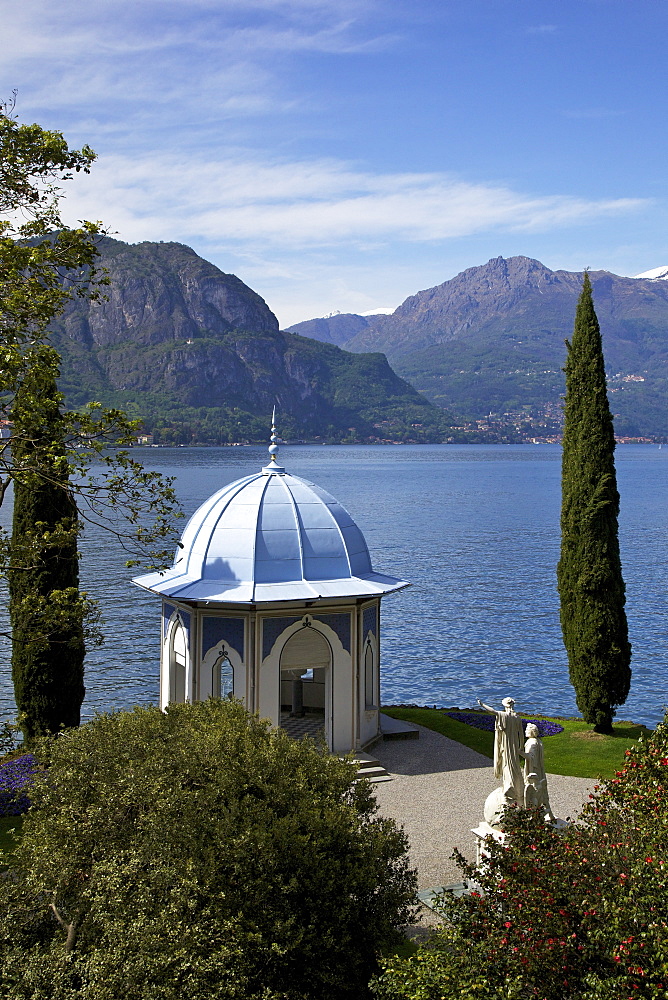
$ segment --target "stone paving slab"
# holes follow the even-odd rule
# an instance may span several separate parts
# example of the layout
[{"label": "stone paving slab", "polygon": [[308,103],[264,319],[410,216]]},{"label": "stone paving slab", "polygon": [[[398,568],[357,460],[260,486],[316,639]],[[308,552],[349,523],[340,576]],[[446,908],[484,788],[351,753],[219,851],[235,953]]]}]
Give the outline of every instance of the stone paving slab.
[{"label": "stone paving slab", "polygon": [[[419,726],[419,740],[376,743],[373,748],[376,758],[393,775],[393,780],[374,787],[381,814],[395,819],[405,830],[411,845],[410,858],[418,870],[418,889],[423,890],[460,881],[462,876],[450,857],[456,846],[469,861],[475,860],[474,838],[471,830],[482,821],[485,797],[498,785],[490,759],[442,735]],[[564,819],[577,816],[595,783],[594,779],[547,775],[550,800],[555,815]]]},{"label": "stone paving slab", "polygon": [[384,740],[393,739],[419,738],[419,731],[417,726],[404,720],[396,719],[381,712],[380,715],[380,726],[382,735]]}]

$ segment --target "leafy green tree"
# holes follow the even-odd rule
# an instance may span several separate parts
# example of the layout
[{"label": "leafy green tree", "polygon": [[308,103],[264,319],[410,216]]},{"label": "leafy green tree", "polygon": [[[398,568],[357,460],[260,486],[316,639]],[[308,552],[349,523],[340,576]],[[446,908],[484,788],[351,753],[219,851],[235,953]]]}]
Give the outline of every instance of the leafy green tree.
[{"label": "leafy green tree", "polygon": [[398,939],[397,925],[410,919],[416,879],[407,862],[405,836],[391,820],[379,818],[370,784],[356,781],[354,765],[324,752],[309,740],[298,742],[247,713],[238,702],[211,700],[203,703],[134,710],[105,716],[37,744],[36,757],[47,770],[35,782],[10,878],[0,880],[0,981],[5,1000],[169,1000],[223,998],[238,1000],[361,1000],[382,947]]},{"label": "leafy green tree", "polygon": [[97,298],[105,278],[96,270],[98,223],[83,223],[77,229],[65,226],[60,215],[61,181],[70,180],[75,172],[88,172],[95,155],[89,147],[71,151],[61,133],[18,123],[11,102],[0,106],[0,396],[0,416],[12,433],[0,440],[0,505],[13,484],[17,506],[12,537],[0,530],[0,573],[10,576],[14,690],[27,736],[77,723],[83,693],[82,662],[85,639],[98,639],[95,608],[78,590],[77,537],[85,520],[93,520],[109,528],[133,555],[161,565],[167,558],[176,503],[171,484],[155,473],[148,473],[124,451],[109,451],[107,446],[131,443],[138,427],[119,410],[105,410],[95,401],[77,412],[63,411],[56,385],[60,358],[49,343],[49,326],[74,294]]},{"label": "leafy green tree", "polygon": [[663,1000],[668,993],[668,923],[665,904],[668,881],[665,860],[668,849],[668,725],[664,722],[651,737],[627,752],[624,766],[608,784],[597,788],[575,824],[562,835],[531,811],[513,810],[506,814],[506,844],[489,843],[489,865],[479,870],[458,857],[465,879],[477,889],[463,899],[443,898],[442,912],[448,922],[409,960],[391,959],[373,989],[381,1000],[469,1000],[484,996],[494,1000]]},{"label": "leafy green tree", "polygon": [[631,654],[625,610],[625,586],[622,575],[618,536],[619,496],[616,485],[613,423],[608,402],[601,334],[593,303],[590,279],[585,272],[582,291],[577,308],[572,342],[567,344],[565,412],[562,467],[561,554],[557,572],[563,638],[568,656],[570,679],[575,689],[577,704],[586,722],[592,723],[596,732],[611,733],[616,707],[624,703],[629,691],[631,675],[630,662]]}]

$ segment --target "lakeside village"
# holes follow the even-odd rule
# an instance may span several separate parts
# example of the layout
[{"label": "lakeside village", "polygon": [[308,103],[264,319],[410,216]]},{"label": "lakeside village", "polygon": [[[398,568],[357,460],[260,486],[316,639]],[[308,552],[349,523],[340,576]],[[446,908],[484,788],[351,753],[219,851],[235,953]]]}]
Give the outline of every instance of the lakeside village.
[{"label": "lakeside village", "polygon": [[[527,405],[520,410],[488,414],[484,417],[458,423],[441,441],[427,443],[463,444],[561,444],[564,418],[563,405],[560,401],[540,407]],[[318,435],[301,438],[290,437],[281,439],[284,444],[335,444],[394,445],[426,443],[421,433],[424,425],[418,422],[410,424],[400,437],[392,435],[392,421],[386,420],[372,424],[378,434],[359,439],[353,427],[349,428],[349,437],[331,439]],[[184,436],[184,428],[165,420],[152,430],[138,433],[136,440],[137,446],[150,447],[210,447],[212,442],[199,440],[189,432]],[[609,395],[621,391],[632,384],[642,383],[646,380],[642,375],[621,373],[607,376],[607,387]],[[668,444],[668,434],[646,436],[615,434],[617,444]],[[242,436],[236,441],[220,442],[219,447],[238,447],[262,443],[261,439]],[[0,439],[8,439],[11,435],[12,421],[3,418],[0,422]]]},{"label": "lakeside village", "polygon": [[[520,412],[509,412],[497,415],[490,414],[485,418],[464,422],[456,428],[456,434],[448,435],[439,443],[450,444],[561,444],[563,432],[563,410],[561,405],[555,404],[544,409],[538,416]],[[421,439],[408,433],[400,439],[384,435],[383,430],[391,426],[390,420],[374,424],[379,433],[363,440],[330,441],[318,435],[307,438],[281,438],[282,443],[289,445],[314,444],[333,444],[398,445],[424,443]],[[668,435],[636,436],[615,434],[615,441],[619,444],[668,444]],[[159,439],[170,428],[163,428],[159,434],[141,433],[137,435],[137,445],[148,447],[169,447],[174,445],[175,441],[164,442]],[[219,445],[223,447],[238,447],[261,443],[246,439]],[[190,444],[204,448],[207,443],[194,440]],[[419,423],[409,425],[419,431],[423,425]]]},{"label": "lakeside village", "polygon": [[[532,433],[523,433],[521,425],[516,427],[517,434],[508,434],[504,425],[492,423],[489,418],[462,426],[462,436],[450,437],[439,443],[451,444],[561,444],[563,434],[557,433],[537,436],[533,431],[536,426],[532,423]],[[425,443],[409,436],[402,440],[382,437],[372,438],[362,441],[334,442],[338,444],[393,445],[420,444]],[[614,435],[617,444],[668,444],[668,436],[632,436]],[[141,433],[137,437],[137,446],[163,448],[173,447],[176,445],[156,443],[154,434]],[[280,439],[285,445],[330,444],[317,435],[310,439]],[[214,447],[244,447],[259,443],[248,440],[243,440],[218,445]],[[191,446],[202,447],[211,447],[205,443],[193,441]],[[184,444],[178,444],[177,447],[189,447]]]},{"label": "lakeside village", "polygon": [[[508,413],[497,419],[491,415],[487,418],[462,424],[457,436],[448,436],[441,444],[560,444],[562,440],[562,429],[554,422],[537,423],[535,419],[524,415]],[[398,445],[424,443],[415,438],[411,438],[409,434],[405,439],[377,436],[361,442],[353,441],[336,443],[375,445]],[[637,436],[615,435],[615,441],[619,444],[668,444],[668,436]],[[138,433],[135,444],[142,447],[188,447],[182,443],[156,441],[157,435],[150,433]],[[287,445],[316,444],[329,444],[320,435],[307,439],[289,439],[281,438],[281,442]],[[12,422],[7,420],[0,420],[0,440],[11,438]],[[243,447],[259,443],[245,439],[240,441],[225,443],[215,447]],[[190,446],[211,447],[207,442],[191,441]],[[376,427],[380,430],[383,426],[379,423]],[[416,429],[423,425],[413,424]]]},{"label": "lakeside village", "polygon": [[[451,444],[560,444],[563,436],[563,404],[559,402],[540,407],[525,406],[522,410],[494,414],[490,412],[486,417],[462,422],[438,443]],[[314,436],[307,439],[281,438],[284,444],[324,444],[333,443],[395,445],[425,443],[418,434],[412,435],[408,429],[401,438],[388,435],[392,421],[386,420],[373,425],[378,434],[359,441],[352,436],[348,441],[330,441],[320,436]],[[140,433],[137,438],[137,445],[155,447],[168,446],[177,442],[178,428],[163,427],[156,433]],[[626,386],[645,382],[644,376],[635,374],[616,373],[607,379],[608,394],[623,391]],[[668,433],[659,435],[633,435],[615,434],[615,441],[619,444],[668,444]],[[223,446],[237,447],[262,442],[243,438]],[[418,433],[424,425],[420,423],[413,423],[409,426]],[[192,440],[192,445],[205,446],[205,443]]]},{"label": "lakeside village", "polygon": [[[458,423],[438,444],[560,444],[562,440],[564,418],[562,401],[542,406],[525,406],[519,410],[496,413],[490,412],[487,416]],[[377,433],[361,440],[356,437],[354,428],[349,428],[349,439],[328,439],[318,435],[307,438],[281,438],[284,444],[338,444],[393,445],[426,443],[420,433],[425,425],[415,422],[399,437],[391,435],[392,421],[386,420],[372,424]],[[153,433],[140,433],[137,438],[137,445],[153,447],[180,445],[207,446],[207,442],[193,440],[186,442],[181,440],[181,428],[166,424]],[[607,377],[607,392],[612,395],[645,381],[644,375],[617,372]],[[617,444],[668,444],[668,434],[640,435],[614,434]],[[236,447],[263,442],[243,437],[238,441],[223,443],[219,446]],[[515,375],[519,372],[507,372],[499,374]],[[544,374],[557,374],[547,370]],[[411,429],[418,433],[412,434]]]}]

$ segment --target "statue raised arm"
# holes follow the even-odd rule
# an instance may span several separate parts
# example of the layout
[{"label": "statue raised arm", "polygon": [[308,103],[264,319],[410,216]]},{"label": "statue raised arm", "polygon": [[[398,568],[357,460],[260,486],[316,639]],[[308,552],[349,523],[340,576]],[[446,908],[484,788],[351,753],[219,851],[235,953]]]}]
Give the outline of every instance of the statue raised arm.
[{"label": "statue raised arm", "polygon": [[501,779],[504,798],[507,804],[524,805],[524,778],[520,756],[523,749],[524,735],[522,723],[514,710],[514,698],[505,698],[502,702],[504,707],[503,711],[498,711],[478,700],[478,704],[486,711],[495,716],[494,773],[496,777]]}]

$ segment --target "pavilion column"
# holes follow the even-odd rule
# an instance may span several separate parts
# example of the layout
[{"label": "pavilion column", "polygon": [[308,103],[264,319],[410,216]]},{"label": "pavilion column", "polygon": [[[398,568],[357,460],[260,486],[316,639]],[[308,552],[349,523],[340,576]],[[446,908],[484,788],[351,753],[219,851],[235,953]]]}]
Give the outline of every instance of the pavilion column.
[{"label": "pavilion column", "polygon": [[304,717],[303,698],[303,683],[300,677],[292,680],[292,704],[291,717]]}]

